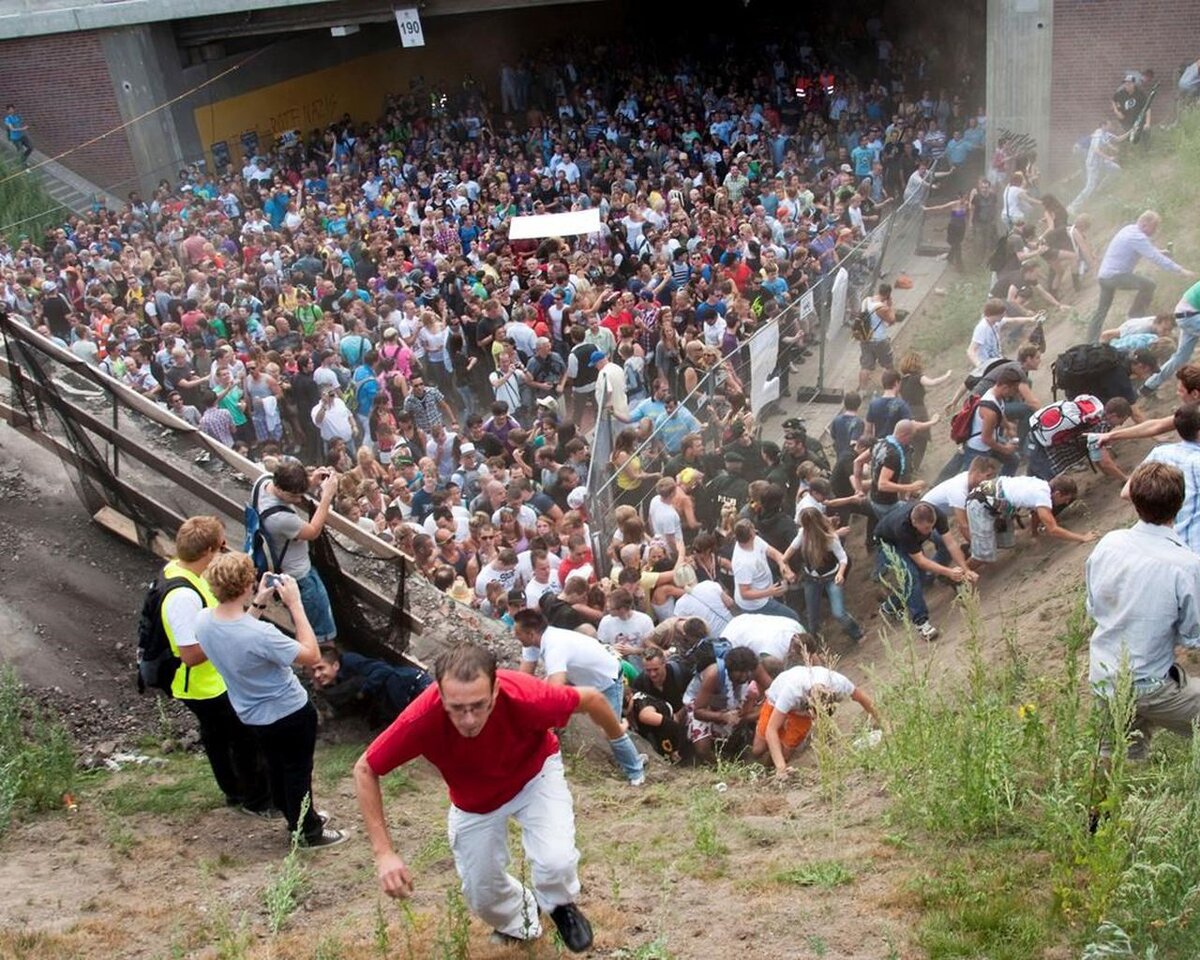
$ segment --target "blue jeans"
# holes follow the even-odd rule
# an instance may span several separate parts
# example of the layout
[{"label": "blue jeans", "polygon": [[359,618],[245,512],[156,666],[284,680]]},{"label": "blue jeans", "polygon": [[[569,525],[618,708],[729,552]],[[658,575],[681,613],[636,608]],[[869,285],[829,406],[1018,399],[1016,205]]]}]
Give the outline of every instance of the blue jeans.
[{"label": "blue jeans", "polygon": [[1200,314],[1176,320],[1180,337],[1177,350],[1161,368],[1160,371],[1147,378],[1144,385],[1146,389],[1153,390],[1171,377],[1179,367],[1189,362],[1200,339]]},{"label": "blue jeans", "polygon": [[844,591],[842,585],[835,583],[833,579],[823,580],[812,578],[804,578],[804,589],[806,612],[806,630],[810,633],[816,633],[820,627],[822,595],[828,596],[831,615],[838,621],[851,639],[858,640],[862,634],[861,626],[845,609]]},{"label": "blue jeans", "polygon": [[796,612],[784,603],[775,598],[769,598],[764,605],[756,609],[738,608],[745,613],[749,613],[776,616],[788,617],[799,622],[800,618]]},{"label": "blue jeans", "polygon": [[[628,779],[633,780],[643,775],[643,762],[637,750],[628,734],[624,734],[620,737],[609,741],[615,759]],[[623,716],[623,697],[624,691],[622,679],[619,677],[607,687],[600,690],[609,703],[618,719]]]},{"label": "blue jeans", "polygon": [[882,577],[886,574],[889,578],[889,587],[895,590],[884,603],[883,607],[889,615],[899,616],[901,612],[897,602],[902,599],[912,623],[918,626],[928,621],[928,611],[923,592],[922,572],[909,556],[898,551],[885,541],[877,555],[876,568],[877,576]]},{"label": "blue jeans", "polygon": [[303,608],[318,642],[325,642],[333,640],[337,634],[329,598],[324,584],[315,568],[310,568],[310,572],[296,582],[300,592]]}]

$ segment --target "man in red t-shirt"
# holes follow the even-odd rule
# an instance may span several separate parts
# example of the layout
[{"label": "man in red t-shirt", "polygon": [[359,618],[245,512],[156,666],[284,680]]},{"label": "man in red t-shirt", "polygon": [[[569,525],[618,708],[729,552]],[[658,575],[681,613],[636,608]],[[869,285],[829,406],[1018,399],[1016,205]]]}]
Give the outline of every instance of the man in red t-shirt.
[{"label": "man in red t-shirt", "polygon": [[[443,775],[450,794],[449,839],[469,909],[495,928],[495,937],[504,942],[530,940],[540,936],[539,906],[551,916],[565,945],[575,953],[588,949],[593,941],[590,924],[574,903],[580,889],[572,800],[553,728],[565,726],[572,714],[585,713],[613,741],[625,733],[604,695],[590,687],[553,686],[517,671],[497,670],[495,655],[481,646],[463,643],[437,658],[435,681],[371,744],[355,766],[356,788],[382,891],[393,897],[406,898],[413,890],[412,874],[394,849],[384,817],[379,777],[422,755]],[[531,866],[532,892],[508,873],[507,821],[511,816],[521,825],[524,850]]]}]

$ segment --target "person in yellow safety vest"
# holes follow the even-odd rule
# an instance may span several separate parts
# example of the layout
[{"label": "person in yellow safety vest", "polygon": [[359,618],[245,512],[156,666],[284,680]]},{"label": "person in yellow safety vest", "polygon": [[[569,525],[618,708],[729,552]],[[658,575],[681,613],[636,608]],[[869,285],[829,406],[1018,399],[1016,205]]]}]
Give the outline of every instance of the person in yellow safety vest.
[{"label": "person in yellow safety vest", "polygon": [[198,721],[201,740],[216,781],[231,808],[269,820],[280,815],[272,808],[270,790],[257,743],[251,731],[240,721],[229,699],[224,680],[200,648],[195,635],[195,622],[202,609],[218,605],[203,575],[213,558],[227,547],[223,523],[215,516],[198,516],[187,519],[176,534],[176,556],[166,564],[162,572],[163,581],[184,581],[164,592],[161,605],[162,626],[173,652],[181,661],[172,683],[171,694],[192,712]]}]

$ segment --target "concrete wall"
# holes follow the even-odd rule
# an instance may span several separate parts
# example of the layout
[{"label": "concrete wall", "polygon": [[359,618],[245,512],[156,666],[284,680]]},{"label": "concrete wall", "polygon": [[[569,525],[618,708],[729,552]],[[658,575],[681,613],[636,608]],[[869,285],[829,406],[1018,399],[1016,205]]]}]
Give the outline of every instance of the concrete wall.
[{"label": "concrete wall", "polygon": [[[78,33],[33,37],[0,43],[0,95],[4,103],[13,102],[28,124],[30,140],[40,152],[53,156],[100,135],[124,122],[109,75],[105,52],[99,30]],[[131,177],[135,168],[133,156],[127,136],[122,130],[64,158],[62,163],[83,177],[105,188]],[[116,188],[115,192],[121,195],[137,184]]]},{"label": "concrete wall", "polygon": [[1079,164],[1070,151],[1076,140],[1095,129],[1100,119],[1113,116],[1110,100],[1126,71],[1152,68],[1161,86],[1151,115],[1155,124],[1172,117],[1175,109],[1178,68],[1200,56],[1200,9],[1193,0],[1155,0],[1151,3],[1125,0],[1054,0],[1052,99],[1050,122],[1049,162],[1044,168],[1054,179],[1070,172]]},{"label": "concrete wall", "polygon": [[1007,130],[1033,137],[1043,150],[1050,137],[1051,85],[1054,24],[1053,9],[1054,0],[989,0],[987,7],[987,97],[988,135],[987,150],[989,158],[1001,131]]},{"label": "concrete wall", "polygon": [[[214,142],[225,141],[235,161],[241,157],[241,136],[254,130],[263,144],[281,131],[298,128],[306,133],[348,113],[357,120],[373,120],[380,116],[386,94],[407,91],[410,79],[419,75],[432,83],[458,81],[468,57],[472,74],[498,98],[498,75],[501,62],[535,45],[580,32],[600,37],[621,27],[611,17],[611,4],[597,3],[578,6],[506,11],[493,14],[429,18],[423,22],[427,46],[420,48],[401,48],[395,23],[365,25],[360,33],[344,38],[332,38],[327,31],[304,33],[276,44],[246,67],[211,86],[175,113],[182,140],[209,152]],[[184,87],[191,87],[235,62],[231,59],[185,70]]]}]

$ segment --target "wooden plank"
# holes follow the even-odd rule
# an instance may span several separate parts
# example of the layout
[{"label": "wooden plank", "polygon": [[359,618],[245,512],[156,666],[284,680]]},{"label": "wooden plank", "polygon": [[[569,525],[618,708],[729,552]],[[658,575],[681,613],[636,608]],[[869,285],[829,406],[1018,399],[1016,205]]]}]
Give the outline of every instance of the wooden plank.
[{"label": "wooden plank", "polygon": [[[208,450],[253,481],[264,473],[261,466],[216,441],[152,401],[82,360],[74,354],[33,330],[5,316],[0,316],[0,329],[66,366],[74,373],[95,383],[121,401],[123,405],[176,432]],[[409,564],[405,572],[415,571],[415,560],[331,510],[327,523],[329,527],[380,557],[403,557]],[[11,378],[12,373],[6,362],[0,371]],[[74,404],[68,403],[73,411],[79,411]],[[32,383],[26,373],[25,380]]]},{"label": "wooden plank", "polygon": [[[67,464],[87,474],[98,482],[108,482],[110,477],[90,462],[78,456],[70,445],[32,426],[23,412],[0,400],[0,415],[25,436],[57,456]],[[120,478],[111,478],[120,490],[137,508],[151,517],[159,524],[173,531],[178,529],[186,518],[167,506],[150,497]],[[390,615],[396,607],[391,596],[386,595],[378,588],[343,570],[343,576],[354,596],[379,612]],[[420,633],[424,626],[423,621],[407,610],[401,610],[401,614],[410,630]]]},{"label": "wooden plank", "polygon": [[[93,521],[135,546],[141,546],[138,536],[135,521],[109,506],[104,506],[93,515]],[[174,541],[160,532],[156,532],[149,546],[154,554],[167,561],[176,555]]]}]

